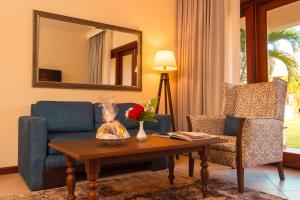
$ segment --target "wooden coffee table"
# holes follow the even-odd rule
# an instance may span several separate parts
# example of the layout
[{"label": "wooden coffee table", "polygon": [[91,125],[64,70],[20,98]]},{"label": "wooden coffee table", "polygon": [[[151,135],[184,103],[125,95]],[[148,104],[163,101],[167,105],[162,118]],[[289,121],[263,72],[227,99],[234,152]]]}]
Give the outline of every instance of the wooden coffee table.
[{"label": "wooden coffee table", "polygon": [[65,155],[66,165],[66,181],[68,192],[67,200],[74,200],[76,197],[74,193],[76,181],[74,174],[75,170],[73,165],[75,160],[79,160],[84,162],[88,181],[88,195],[87,193],[88,200],[94,200],[98,199],[98,195],[96,191],[97,187],[96,183],[100,170],[102,164],[109,164],[129,161],[149,159],[164,156],[168,156],[169,160],[169,173],[168,177],[171,185],[173,184],[174,178],[174,168],[175,164],[174,159],[174,155],[184,153],[192,152],[196,151],[199,152],[202,161],[201,164],[201,175],[203,198],[207,197],[208,191],[208,178],[209,174],[208,169],[208,152],[212,144],[224,142],[226,141],[218,138],[206,140],[189,142],[187,141],[164,138],[150,135],[145,142],[137,142],[135,137],[130,138],[124,144],[115,146],[110,146],[102,144],[99,140],[61,141],[49,143],[49,147],[61,152]]}]

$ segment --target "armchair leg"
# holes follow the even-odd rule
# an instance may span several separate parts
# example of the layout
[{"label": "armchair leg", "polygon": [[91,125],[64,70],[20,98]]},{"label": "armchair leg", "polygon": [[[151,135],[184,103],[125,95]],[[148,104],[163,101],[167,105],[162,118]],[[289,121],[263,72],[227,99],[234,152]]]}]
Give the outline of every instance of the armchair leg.
[{"label": "armchair leg", "polygon": [[237,176],[238,188],[238,192],[243,193],[244,189],[244,168],[241,166],[237,166]]},{"label": "armchair leg", "polygon": [[284,181],[285,179],[284,171],[283,164],[282,162],[277,162],[279,163],[276,163],[278,169],[278,173],[281,181]]},{"label": "armchair leg", "polygon": [[192,177],[193,177],[194,167],[194,160],[192,156],[192,154],[190,151],[189,156],[189,176]]}]

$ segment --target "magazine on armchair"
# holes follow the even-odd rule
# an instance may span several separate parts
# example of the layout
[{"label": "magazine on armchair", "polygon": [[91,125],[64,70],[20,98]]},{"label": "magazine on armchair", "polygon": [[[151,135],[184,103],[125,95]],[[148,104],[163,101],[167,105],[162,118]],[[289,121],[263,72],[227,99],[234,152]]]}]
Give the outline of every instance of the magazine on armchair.
[{"label": "magazine on armchair", "polygon": [[177,131],[175,132],[166,133],[156,134],[152,134],[155,136],[167,138],[179,139],[188,141],[192,141],[203,140],[217,138],[218,136],[208,134],[199,132],[189,132]]}]

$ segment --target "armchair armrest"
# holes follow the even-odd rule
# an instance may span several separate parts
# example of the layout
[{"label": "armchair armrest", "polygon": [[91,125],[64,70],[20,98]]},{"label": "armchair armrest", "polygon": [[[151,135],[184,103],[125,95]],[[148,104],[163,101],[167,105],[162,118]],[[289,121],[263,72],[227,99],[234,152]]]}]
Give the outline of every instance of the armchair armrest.
[{"label": "armchair armrest", "polygon": [[158,123],[150,122],[145,122],[144,127],[147,129],[161,133],[165,133],[173,131],[172,130],[171,126],[172,128],[171,116],[169,115],[160,114],[156,114],[155,117],[158,121]]},{"label": "armchair armrest", "polygon": [[44,165],[47,154],[47,122],[45,118],[28,116],[24,116],[19,118],[18,139],[18,164],[20,173],[28,184],[31,190],[36,190],[42,188],[43,184],[43,174],[45,166]]},{"label": "armchair armrest", "polygon": [[244,168],[249,167],[265,164],[282,161],[283,155],[283,122],[279,120],[267,118],[250,118],[246,119],[243,127],[241,136],[242,154],[242,163]]},{"label": "armchair armrest", "polygon": [[208,134],[219,135],[223,135],[223,131],[224,127],[225,116],[221,115],[210,116],[208,115],[188,115],[187,118],[189,129],[189,131],[203,132]]}]

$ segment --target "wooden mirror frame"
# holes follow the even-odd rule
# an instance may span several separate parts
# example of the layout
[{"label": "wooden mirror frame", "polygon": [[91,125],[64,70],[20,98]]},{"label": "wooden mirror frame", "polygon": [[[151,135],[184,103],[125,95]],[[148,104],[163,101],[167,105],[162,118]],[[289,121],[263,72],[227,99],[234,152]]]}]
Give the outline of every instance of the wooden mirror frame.
[{"label": "wooden mirror frame", "polygon": [[[53,88],[76,89],[85,89],[102,90],[102,89],[109,90],[116,90],[137,91],[142,91],[142,31],[137,30],[118,26],[111,25],[93,21],[70,17],[51,13],[35,10],[33,12],[33,66],[32,85],[33,87],[44,88]],[[108,85],[83,84],[79,83],[73,83],[49,82],[45,81],[45,82],[38,81],[38,74],[39,42],[39,20],[41,17],[56,20],[78,24],[82,25],[91,26],[98,28],[105,29],[109,29],[113,31],[119,31],[123,32],[136,34],[138,37],[138,43],[140,44],[138,47],[140,62],[138,72],[139,76],[137,76],[137,86]]]}]

